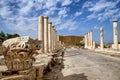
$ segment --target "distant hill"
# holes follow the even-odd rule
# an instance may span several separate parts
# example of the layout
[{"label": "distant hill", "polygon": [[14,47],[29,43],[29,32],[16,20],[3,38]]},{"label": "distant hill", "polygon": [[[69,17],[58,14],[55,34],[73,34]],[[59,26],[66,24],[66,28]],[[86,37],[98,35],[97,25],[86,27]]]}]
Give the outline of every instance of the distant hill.
[{"label": "distant hill", "polygon": [[82,36],[61,36],[59,37],[60,41],[64,42],[66,46],[74,46],[82,41],[84,37]]}]

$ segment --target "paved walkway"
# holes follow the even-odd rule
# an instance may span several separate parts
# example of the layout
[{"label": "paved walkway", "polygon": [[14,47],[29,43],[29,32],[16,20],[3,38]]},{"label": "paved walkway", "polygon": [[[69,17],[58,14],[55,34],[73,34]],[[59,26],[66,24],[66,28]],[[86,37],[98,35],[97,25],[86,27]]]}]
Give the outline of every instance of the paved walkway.
[{"label": "paved walkway", "polygon": [[[58,75],[58,79],[55,80],[120,80],[120,59],[118,58],[108,56],[97,53],[84,50],[80,50],[75,48],[68,48],[68,50],[67,48],[65,52],[64,63],[64,67],[65,68],[61,69],[57,67],[56,66],[56,70],[52,71],[53,72],[49,74],[57,75]],[[48,75],[50,76],[52,75]]]}]

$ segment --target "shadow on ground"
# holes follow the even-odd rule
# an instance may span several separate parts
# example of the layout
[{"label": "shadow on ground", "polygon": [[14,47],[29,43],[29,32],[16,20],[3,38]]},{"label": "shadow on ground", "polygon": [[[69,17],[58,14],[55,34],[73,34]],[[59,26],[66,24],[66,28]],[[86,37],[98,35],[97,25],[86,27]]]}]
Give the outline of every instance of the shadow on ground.
[{"label": "shadow on ground", "polygon": [[64,59],[61,64],[58,64],[53,67],[53,69],[44,75],[43,80],[88,80],[87,77],[87,75],[86,77],[84,73],[77,74],[73,74],[65,76],[63,75],[62,70],[63,68],[64,70],[64,62],[63,64]]},{"label": "shadow on ground", "polygon": [[[84,73],[81,73],[81,74],[72,74],[73,75],[63,76],[61,77],[59,75],[58,80],[88,80],[86,75],[86,77]],[[59,77],[60,77],[60,78]]]}]

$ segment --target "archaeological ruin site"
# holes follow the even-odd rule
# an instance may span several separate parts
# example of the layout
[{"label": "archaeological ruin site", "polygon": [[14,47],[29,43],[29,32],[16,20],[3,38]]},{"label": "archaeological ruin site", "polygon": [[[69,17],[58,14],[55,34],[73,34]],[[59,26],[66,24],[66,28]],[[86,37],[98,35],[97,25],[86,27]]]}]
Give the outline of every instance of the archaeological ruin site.
[{"label": "archaeological ruin site", "polygon": [[99,44],[93,40],[93,30],[88,30],[90,31],[86,32],[84,36],[66,36],[58,35],[57,32],[56,28],[54,27],[54,23],[49,20],[49,17],[45,16],[39,16],[38,19],[38,39],[34,39],[28,36],[24,36],[12,38],[6,40],[0,43],[0,80],[120,80],[120,47],[118,35],[118,20],[114,19],[113,22],[113,44],[108,47],[104,44],[104,28],[100,26],[100,29],[98,29],[100,36],[100,44]]}]

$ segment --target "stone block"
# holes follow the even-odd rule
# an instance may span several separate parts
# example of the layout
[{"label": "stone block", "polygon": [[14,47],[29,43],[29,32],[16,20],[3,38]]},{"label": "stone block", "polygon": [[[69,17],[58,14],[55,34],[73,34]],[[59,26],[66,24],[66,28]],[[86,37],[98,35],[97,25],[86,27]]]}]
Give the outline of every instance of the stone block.
[{"label": "stone block", "polygon": [[13,74],[5,75],[1,75],[1,79],[0,80],[36,80],[36,69],[34,67],[28,70],[20,71],[19,70],[18,74],[14,74],[13,76]]},{"label": "stone block", "polygon": [[43,77],[43,72],[45,68],[45,65],[42,65],[34,67],[36,68],[36,78],[38,78],[38,79]]}]

